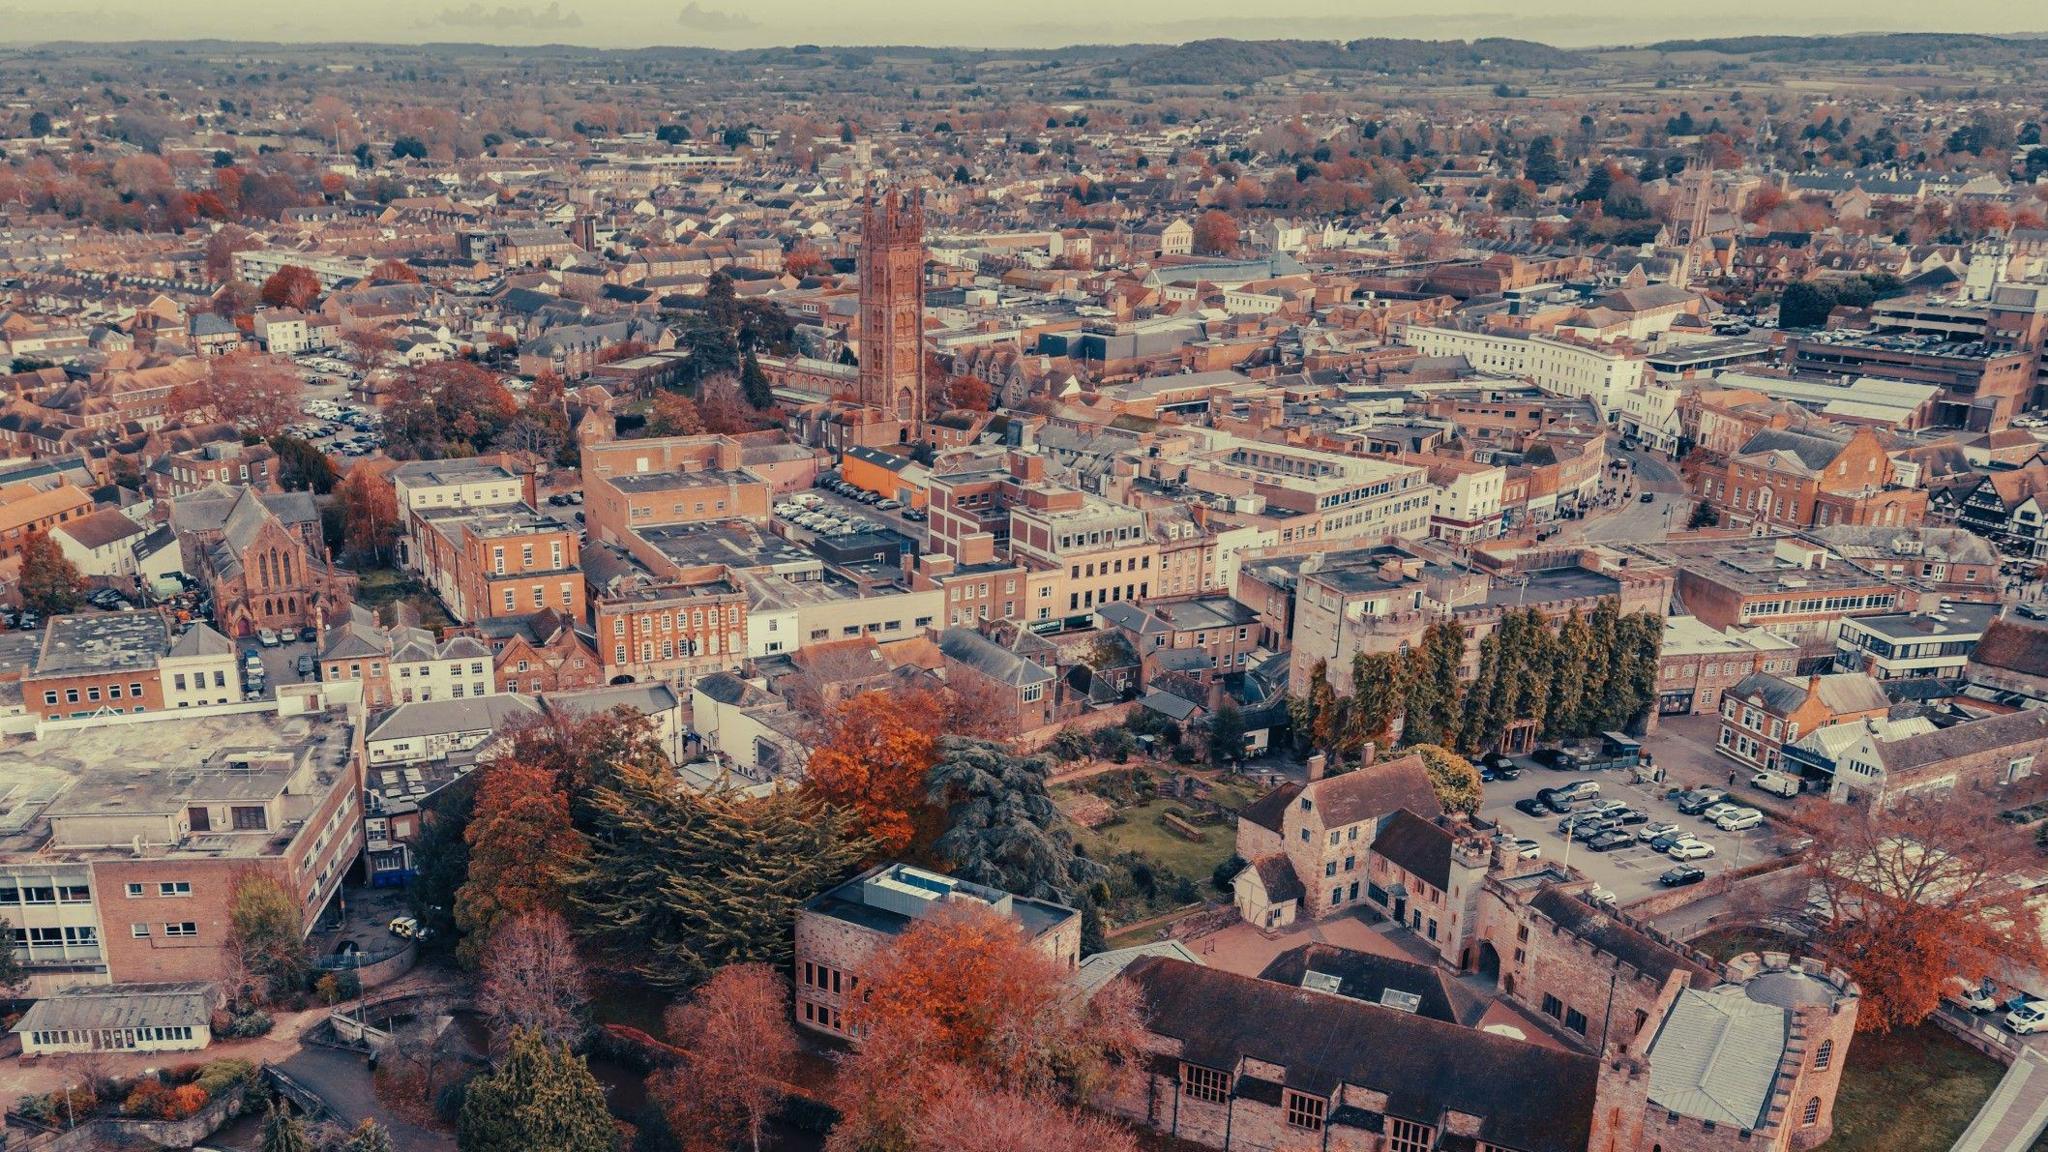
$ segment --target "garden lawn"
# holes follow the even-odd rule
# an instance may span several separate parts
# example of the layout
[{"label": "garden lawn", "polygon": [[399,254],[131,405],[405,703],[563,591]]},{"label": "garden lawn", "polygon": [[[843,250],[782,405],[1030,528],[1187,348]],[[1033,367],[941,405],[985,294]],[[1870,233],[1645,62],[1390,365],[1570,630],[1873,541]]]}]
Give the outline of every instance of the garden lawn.
[{"label": "garden lawn", "polygon": [[364,606],[382,611],[387,605],[402,601],[410,605],[416,612],[421,626],[436,630],[452,625],[453,621],[435,596],[415,581],[392,569],[370,569],[360,572],[355,600]]},{"label": "garden lawn", "polygon": [[1967,1126],[2005,1073],[2002,1065],[1963,1044],[1931,1022],[1887,1035],[1858,1035],[1852,1043],[1834,1111],[1835,1131],[1819,1152],[1946,1152]]},{"label": "garden lawn", "polygon": [[1140,853],[1157,868],[1170,870],[1206,887],[1216,866],[1234,854],[1235,834],[1234,820],[1198,827],[1203,834],[1200,842],[1192,841],[1166,826],[1159,817],[1169,809],[1176,809],[1185,816],[1190,809],[1186,801],[1158,798],[1139,805],[1118,809],[1124,823],[1096,829],[1076,828],[1077,837],[1092,857],[1101,858],[1125,851]]}]

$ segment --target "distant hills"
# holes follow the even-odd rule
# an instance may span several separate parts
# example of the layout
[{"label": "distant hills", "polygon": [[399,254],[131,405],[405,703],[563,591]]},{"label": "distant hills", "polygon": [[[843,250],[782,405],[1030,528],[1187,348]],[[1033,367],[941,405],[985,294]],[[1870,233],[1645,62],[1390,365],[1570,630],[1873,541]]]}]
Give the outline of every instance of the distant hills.
[{"label": "distant hills", "polygon": [[1496,38],[1471,41],[1374,38],[1341,43],[1292,40],[1269,41],[1203,40],[1152,49],[1137,56],[1118,72],[1127,79],[1140,84],[1246,84],[1284,73],[1309,69],[1402,75],[1485,66],[1509,69],[1557,69],[1583,66],[1590,62],[1589,56],[1530,41]]},{"label": "distant hills", "polygon": [[1659,52],[1711,52],[1777,62],[1824,61],[1856,61],[1902,63],[1937,63],[1965,54],[1980,62],[1992,62],[2019,57],[2035,58],[2042,49],[2041,39],[1954,33],[1886,33],[1804,37],[1775,35],[1663,41],[1646,46]]}]

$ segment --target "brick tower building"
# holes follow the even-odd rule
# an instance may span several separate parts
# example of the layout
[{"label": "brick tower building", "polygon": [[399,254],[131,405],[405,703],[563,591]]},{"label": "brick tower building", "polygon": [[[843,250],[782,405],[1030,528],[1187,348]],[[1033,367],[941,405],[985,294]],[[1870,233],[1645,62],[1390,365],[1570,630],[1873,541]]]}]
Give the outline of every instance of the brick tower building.
[{"label": "brick tower building", "polygon": [[923,240],[923,194],[905,194],[893,189],[879,195],[870,192],[864,204],[859,270],[860,314],[859,396],[861,403],[903,423],[899,439],[917,439],[922,426],[925,394],[925,367],[923,351],[923,274],[926,255]]}]

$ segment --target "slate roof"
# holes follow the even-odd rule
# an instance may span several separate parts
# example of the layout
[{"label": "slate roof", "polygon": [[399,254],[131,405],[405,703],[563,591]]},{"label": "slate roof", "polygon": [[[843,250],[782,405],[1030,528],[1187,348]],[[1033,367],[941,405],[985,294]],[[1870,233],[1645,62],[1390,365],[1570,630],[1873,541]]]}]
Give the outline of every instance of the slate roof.
[{"label": "slate roof", "polygon": [[[1526,1152],[1582,1152],[1589,1140],[1598,1064],[1594,1057],[1540,1046],[1394,1010],[1157,956],[1134,961],[1123,976],[1141,994],[1150,1031],[1181,1041],[1184,1060],[1233,1073],[1247,1057],[1280,1066],[1285,1087],[1329,1099],[1344,1083],[1386,1095],[1386,1114],[1437,1126],[1451,1110],[1477,1117],[1477,1140]],[[1333,1115],[1333,1127],[1354,1116],[1346,1108]],[[1258,1090],[1240,1076],[1238,1094]]]},{"label": "slate roof", "polygon": [[1277,833],[1283,831],[1283,819],[1286,809],[1303,790],[1303,785],[1286,781],[1240,810],[1240,820],[1246,820]]},{"label": "slate roof", "polygon": [[1782,429],[1763,429],[1754,434],[1740,449],[1738,456],[1745,457],[1763,454],[1778,454],[1782,460],[1804,467],[1809,472],[1817,473],[1825,469],[1843,449],[1843,443],[1835,439]]},{"label": "slate roof", "polygon": [[1410,811],[1402,810],[1394,814],[1381,829],[1372,844],[1372,851],[1441,891],[1448,891],[1453,837],[1450,832]]},{"label": "slate roof", "polygon": [[523,715],[538,715],[540,710],[531,697],[515,694],[494,694],[481,697],[413,702],[400,705],[375,721],[367,734],[369,739],[382,740],[414,738],[440,734],[502,729],[510,721]]},{"label": "slate roof", "polygon": [[192,627],[176,640],[163,658],[170,659],[212,657],[231,655],[236,651],[233,642],[204,622],[195,622]]},{"label": "slate roof", "polygon": [[969,666],[984,675],[999,682],[1019,687],[1055,680],[1054,673],[991,641],[972,629],[950,628],[940,635],[939,645],[947,658]]},{"label": "slate roof", "polygon": [[105,986],[77,986],[61,989],[37,1000],[11,1030],[16,1033],[57,1030],[118,1029],[149,1027],[207,1027],[215,999],[214,985],[203,981],[167,983],[142,983]]},{"label": "slate roof", "polygon": [[104,509],[60,525],[56,528],[87,549],[95,549],[116,543],[127,538],[146,534],[146,529],[124,513],[115,509]]},{"label": "slate roof", "polygon": [[1269,902],[1278,903],[1301,899],[1305,894],[1305,889],[1288,858],[1280,854],[1267,854],[1250,862],[1250,866],[1260,880]]},{"label": "slate roof", "polygon": [[2025,710],[1958,724],[1929,733],[1877,744],[1876,748],[1888,773],[1908,771],[1993,749],[2048,739],[2048,710]]},{"label": "slate roof", "polygon": [[1324,828],[1335,828],[1403,810],[1432,814],[1442,811],[1419,755],[1410,755],[1378,762],[1350,772],[1316,781],[1306,786],[1304,792],[1319,810]]},{"label": "slate roof", "polygon": [[1309,972],[1336,979],[1335,994],[1377,1005],[1388,990],[1412,994],[1420,999],[1414,1013],[1428,1018],[1453,1023],[1469,1023],[1468,1017],[1483,1013],[1485,1001],[1458,985],[1454,979],[1436,966],[1378,954],[1355,951],[1327,943],[1310,943],[1286,951],[1275,957],[1259,975],[1262,980],[1300,988]]},{"label": "slate roof", "polygon": [[1745,1129],[1759,1128],[1768,1109],[1787,1039],[1787,1013],[1781,1008],[1751,1000],[1740,987],[1730,985],[1707,991],[1682,989],[1647,1049],[1650,1066],[1649,1102],[1686,1116]]},{"label": "slate roof", "polygon": [[2009,617],[2002,617],[1991,621],[1972,652],[1970,664],[2033,676],[2048,676],[2048,627]]}]

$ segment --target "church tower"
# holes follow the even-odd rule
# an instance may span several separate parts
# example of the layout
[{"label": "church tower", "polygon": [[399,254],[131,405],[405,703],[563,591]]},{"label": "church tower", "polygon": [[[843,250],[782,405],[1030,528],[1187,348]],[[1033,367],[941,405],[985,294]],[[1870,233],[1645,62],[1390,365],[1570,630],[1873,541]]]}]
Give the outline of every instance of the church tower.
[{"label": "church tower", "polygon": [[924,206],[922,192],[906,195],[894,189],[878,195],[871,190],[864,201],[859,268],[859,397],[862,404],[906,424],[905,439],[922,430],[926,383],[923,345],[925,248],[923,241]]}]

